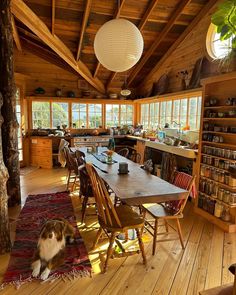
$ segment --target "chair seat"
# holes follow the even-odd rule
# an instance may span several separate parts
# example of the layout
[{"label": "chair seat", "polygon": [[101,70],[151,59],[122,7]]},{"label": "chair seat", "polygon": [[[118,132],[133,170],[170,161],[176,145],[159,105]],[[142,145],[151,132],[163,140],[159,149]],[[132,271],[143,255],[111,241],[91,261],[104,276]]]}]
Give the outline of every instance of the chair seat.
[{"label": "chair seat", "polygon": [[213,288],[206,290],[200,292],[199,295],[232,295],[233,293],[233,284],[228,284],[226,285],[225,285]]},{"label": "chair seat", "polygon": [[168,210],[162,205],[154,203],[149,203],[151,204],[144,204],[142,207],[150,214],[155,218],[163,218],[170,219],[179,218],[183,218],[183,214],[181,214],[173,215],[173,212],[169,210]]},{"label": "chair seat", "polygon": [[116,223],[115,219],[112,220],[113,226],[109,226],[108,224],[105,225],[103,221],[99,217],[99,221],[103,227],[103,224],[109,230],[115,232],[113,231],[117,231],[119,232],[124,231],[128,229],[137,228],[142,228],[144,224],[144,220],[142,216],[132,210],[132,208],[127,205],[121,205],[117,207],[115,207],[115,209],[116,211],[122,226],[121,227]]}]

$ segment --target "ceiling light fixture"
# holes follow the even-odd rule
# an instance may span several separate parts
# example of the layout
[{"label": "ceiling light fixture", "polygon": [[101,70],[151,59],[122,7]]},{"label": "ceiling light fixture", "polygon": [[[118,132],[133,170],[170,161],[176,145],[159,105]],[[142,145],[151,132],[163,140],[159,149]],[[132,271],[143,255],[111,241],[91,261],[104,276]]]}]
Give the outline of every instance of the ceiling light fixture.
[{"label": "ceiling light fixture", "polygon": [[122,72],[127,70],[134,66],[139,60],[142,54],[144,45],[143,38],[140,32],[136,26],[131,22],[125,19],[121,19],[117,18],[107,22],[99,29],[95,37],[94,44],[94,48],[95,54],[99,62],[106,68],[111,71],[118,72]]},{"label": "ceiling light fixture", "polygon": [[129,96],[131,94],[131,90],[127,88],[127,75],[125,75],[125,79],[124,84],[121,91],[120,92],[121,95],[125,97]]}]

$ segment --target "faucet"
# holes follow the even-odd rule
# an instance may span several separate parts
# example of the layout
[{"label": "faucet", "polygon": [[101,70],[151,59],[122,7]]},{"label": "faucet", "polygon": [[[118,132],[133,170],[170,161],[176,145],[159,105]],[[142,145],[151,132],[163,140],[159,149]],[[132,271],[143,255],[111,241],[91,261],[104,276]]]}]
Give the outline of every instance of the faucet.
[{"label": "faucet", "polygon": [[182,133],[181,130],[181,123],[177,123],[176,121],[172,121],[172,125],[174,122],[176,126],[177,124],[178,128],[178,129],[177,133],[179,137],[181,133]]}]

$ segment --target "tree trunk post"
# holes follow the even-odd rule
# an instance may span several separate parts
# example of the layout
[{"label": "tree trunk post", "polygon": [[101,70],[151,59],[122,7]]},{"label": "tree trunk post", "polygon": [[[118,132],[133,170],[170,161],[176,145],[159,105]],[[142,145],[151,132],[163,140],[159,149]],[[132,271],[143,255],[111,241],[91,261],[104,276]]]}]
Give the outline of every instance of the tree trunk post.
[{"label": "tree trunk post", "polygon": [[[1,143],[0,148],[0,254],[3,254],[10,251],[11,247],[10,234],[9,226],[8,211],[8,197],[7,192],[6,183],[8,179],[8,172],[3,160],[2,145]],[[1,113],[0,114],[0,141],[2,137],[1,131],[1,128],[3,120]],[[3,98],[0,92],[0,111],[3,103]]]},{"label": "tree trunk post", "polygon": [[18,143],[17,137],[18,127],[15,108],[16,102],[15,95],[16,89],[14,79],[13,52],[13,40],[10,4],[11,0],[1,0],[0,3],[0,53],[0,91],[2,94],[3,99],[2,114],[4,120],[2,126],[2,145],[4,162],[8,170],[9,176],[7,183],[7,191],[9,198],[8,202],[10,206],[13,206],[21,203],[20,184],[20,177]]}]

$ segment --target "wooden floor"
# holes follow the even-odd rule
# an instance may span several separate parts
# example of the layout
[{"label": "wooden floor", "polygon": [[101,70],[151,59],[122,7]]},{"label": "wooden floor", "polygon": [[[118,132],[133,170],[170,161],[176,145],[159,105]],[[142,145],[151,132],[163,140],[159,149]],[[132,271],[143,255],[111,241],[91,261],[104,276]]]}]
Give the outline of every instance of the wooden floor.
[{"label": "wooden floor", "polygon": [[[216,227],[202,218],[195,215],[192,209],[192,204],[188,202],[188,206],[185,209],[185,218],[181,221],[186,249],[183,251],[178,240],[160,243],[157,246],[156,256],[152,256],[150,238],[145,233],[145,248],[148,261],[148,265],[145,270],[140,255],[136,255],[127,258],[111,259],[107,274],[100,274],[100,267],[101,261],[104,261],[104,255],[99,252],[89,254],[93,268],[92,278],[86,278],[74,280],[70,282],[55,281],[53,284],[34,282],[23,285],[17,292],[12,286],[6,287],[0,294],[37,295],[55,294],[75,294],[90,295],[101,294],[105,295],[126,294],[161,294],[165,295],[170,294],[182,295],[187,294],[197,294],[201,290],[227,283],[233,281],[233,277],[228,270],[228,266],[232,263],[236,262],[236,234],[226,234]],[[31,194],[61,191],[65,190],[65,181],[66,169],[55,169],[51,170],[39,169],[26,174],[21,177],[22,197],[24,202],[27,195]],[[80,231],[85,241],[86,246],[89,252],[96,230],[97,225],[95,216],[88,216],[86,219],[86,226],[79,223]],[[5,271],[8,263],[9,255],[0,256],[0,281]],[[19,208],[10,209],[12,236],[14,239],[14,231],[15,219],[19,211]],[[73,196],[73,202],[78,220],[80,216],[80,205],[76,196]]]}]

